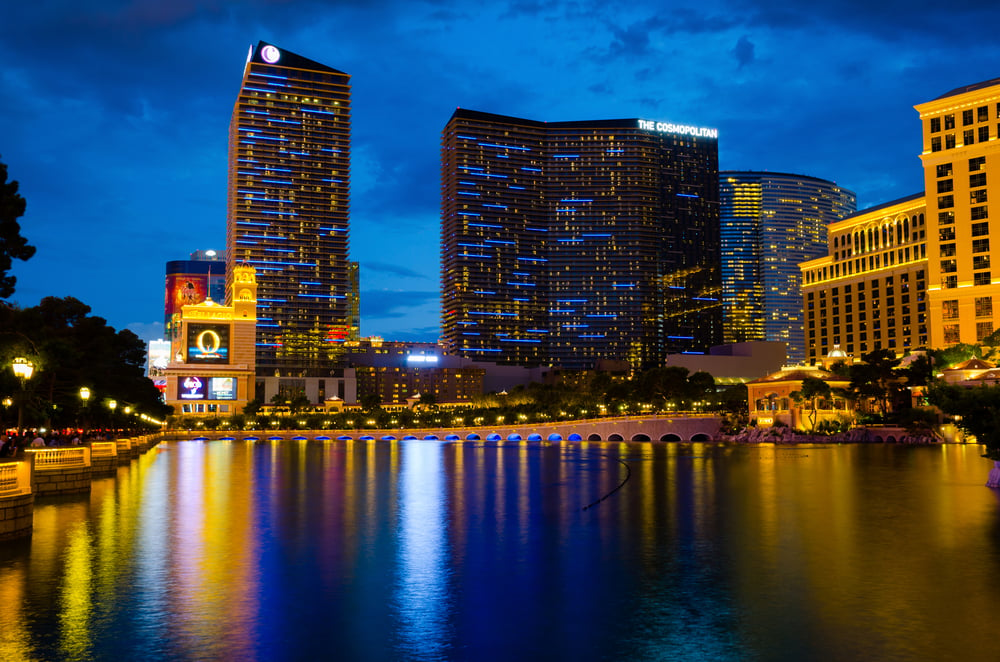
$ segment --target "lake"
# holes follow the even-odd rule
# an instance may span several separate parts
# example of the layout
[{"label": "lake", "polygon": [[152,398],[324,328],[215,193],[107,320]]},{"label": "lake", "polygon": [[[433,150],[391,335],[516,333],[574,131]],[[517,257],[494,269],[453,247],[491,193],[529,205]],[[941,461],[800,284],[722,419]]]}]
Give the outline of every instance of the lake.
[{"label": "lake", "polygon": [[165,442],[108,478],[95,480],[90,496],[37,498],[33,538],[0,546],[0,660],[18,660],[990,660],[999,657],[996,626],[1000,617],[1000,493],[983,487],[991,465],[975,445],[918,446],[870,445],[751,446],[704,443],[441,442],[419,441]]}]

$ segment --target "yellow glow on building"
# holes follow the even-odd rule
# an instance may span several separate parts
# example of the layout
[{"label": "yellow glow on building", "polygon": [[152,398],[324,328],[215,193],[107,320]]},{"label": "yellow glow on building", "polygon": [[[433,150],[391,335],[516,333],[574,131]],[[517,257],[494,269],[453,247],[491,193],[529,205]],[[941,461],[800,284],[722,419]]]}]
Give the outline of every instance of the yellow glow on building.
[{"label": "yellow glow on building", "polygon": [[901,356],[911,350],[980,342],[998,327],[1000,311],[992,304],[1000,294],[1000,270],[993,276],[992,261],[1000,246],[992,231],[988,199],[1000,200],[1000,78],[956,89],[916,107],[922,124],[922,159],[924,171],[924,192],[872,208],[830,226],[828,256],[801,263],[808,362],[816,362],[838,343],[853,357],[878,349],[889,349]]},{"label": "yellow glow on building", "polygon": [[991,265],[994,255],[1000,261],[1000,242],[993,235],[989,211],[989,197],[998,200],[1000,179],[1000,78],[954,90],[932,101],[916,106],[922,123],[923,150],[920,156],[923,162],[928,224],[928,302],[931,325],[930,342],[933,347],[944,347],[958,343],[977,343],[998,328],[998,314],[993,305],[1000,295],[1000,268],[995,276]]}]

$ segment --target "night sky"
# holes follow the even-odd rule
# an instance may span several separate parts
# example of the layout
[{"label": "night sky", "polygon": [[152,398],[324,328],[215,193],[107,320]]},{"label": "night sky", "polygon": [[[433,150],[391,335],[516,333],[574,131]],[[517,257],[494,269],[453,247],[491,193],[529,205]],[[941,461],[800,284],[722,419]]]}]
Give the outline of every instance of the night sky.
[{"label": "night sky", "polygon": [[48,295],[77,297],[117,328],[128,327],[146,339],[162,334],[165,263],[200,249],[225,249],[227,131],[249,46],[263,40],[353,75],[351,257],[361,263],[362,334],[401,340],[438,339],[439,132],[457,106],[546,121],[636,117],[719,128],[720,168],[790,172],[830,179],[857,192],[859,209],[921,191],[920,126],[912,106],[968,84],[1000,76],[1000,6],[988,1],[741,2],[722,0],[669,3],[637,1],[525,2],[368,2],[177,0],[50,0],[5,3],[0,22],[0,155],[28,203],[21,231],[39,251],[28,263],[15,261],[16,302],[27,307]]}]

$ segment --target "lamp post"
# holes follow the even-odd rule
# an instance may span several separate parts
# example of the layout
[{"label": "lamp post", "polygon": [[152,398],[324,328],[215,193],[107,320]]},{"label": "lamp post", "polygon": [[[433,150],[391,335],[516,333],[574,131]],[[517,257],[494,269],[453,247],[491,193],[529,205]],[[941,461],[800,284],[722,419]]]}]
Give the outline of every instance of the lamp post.
[{"label": "lamp post", "polygon": [[[107,401],[107,405],[111,412],[111,426],[113,433],[115,429],[115,411],[118,404],[116,400],[112,399]],[[114,435],[117,437],[117,434]]]},{"label": "lamp post", "polygon": [[82,402],[83,416],[83,429],[85,435],[87,431],[87,417],[89,400],[91,396],[91,390],[85,386],[80,388],[79,392],[79,396]]},{"label": "lamp post", "polygon": [[22,357],[15,357],[12,362],[12,370],[15,376],[19,379],[21,388],[20,396],[18,399],[18,409],[17,432],[20,436],[23,422],[23,407],[26,390],[26,383],[31,377],[34,371],[34,364],[30,361]]}]

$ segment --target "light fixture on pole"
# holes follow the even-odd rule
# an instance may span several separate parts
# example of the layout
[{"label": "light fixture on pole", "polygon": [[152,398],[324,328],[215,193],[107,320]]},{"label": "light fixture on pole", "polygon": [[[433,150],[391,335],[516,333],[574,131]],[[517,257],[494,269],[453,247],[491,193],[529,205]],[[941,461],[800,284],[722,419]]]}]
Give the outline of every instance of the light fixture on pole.
[{"label": "light fixture on pole", "polygon": [[12,362],[12,370],[15,376],[19,379],[21,387],[20,397],[18,399],[18,415],[17,426],[18,434],[21,434],[23,421],[23,407],[27,382],[31,377],[34,371],[34,364],[30,361],[22,357],[15,357]]}]

